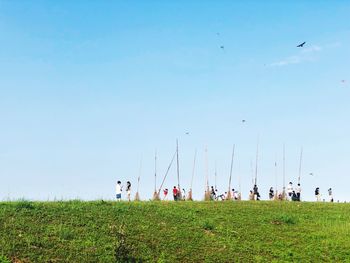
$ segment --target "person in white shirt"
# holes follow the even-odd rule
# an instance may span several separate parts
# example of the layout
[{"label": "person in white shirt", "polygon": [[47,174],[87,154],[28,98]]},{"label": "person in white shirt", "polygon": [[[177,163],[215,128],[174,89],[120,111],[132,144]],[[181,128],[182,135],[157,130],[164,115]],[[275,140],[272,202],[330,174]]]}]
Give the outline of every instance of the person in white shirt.
[{"label": "person in white shirt", "polygon": [[295,190],[297,197],[297,201],[301,201],[301,190],[302,192],[301,187],[299,182],[297,186],[295,189]]},{"label": "person in white shirt", "polygon": [[121,194],[122,190],[121,181],[118,181],[116,187],[116,197],[117,201],[121,201]]},{"label": "person in white shirt", "polygon": [[184,188],[182,190],[182,198],[185,202],[186,198],[186,192]]},{"label": "person in white shirt", "polygon": [[334,201],[332,193],[332,188],[329,188],[328,191],[329,196],[330,200],[330,202],[334,202]]},{"label": "person in white shirt", "polygon": [[288,186],[287,187],[287,193],[290,200],[291,200],[291,199],[293,192],[293,186],[292,182],[289,182]]}]

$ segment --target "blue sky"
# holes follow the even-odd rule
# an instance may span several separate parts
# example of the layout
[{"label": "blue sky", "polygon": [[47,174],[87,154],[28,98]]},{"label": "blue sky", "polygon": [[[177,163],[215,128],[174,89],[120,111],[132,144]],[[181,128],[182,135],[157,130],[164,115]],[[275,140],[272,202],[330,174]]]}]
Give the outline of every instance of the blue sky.
[{"label": "blue sky", "polygon": [[[251,187],[251,162],[255,160],[255,148],[259,137],[258,183],[263,197],[267,199],[268,187],[276,185],[274,163],[277,162],[278,189],[282,182],[282,148],[286,144],[286,181],[297,182],[300,147],[304,148],[302,172],[303,195],[305,200],[313,200],[314,187],[319,186],[325,197],[327,187],[333,187],[335,199],[348,200],[350,141],[349,101],[350,93],[350,23],[348,17],[350,5],[347,1],[218,1],[0,1],[0,177],[0,199],[28,198],[41,200],[79,198],[86,199],[113,198],[115,181],[131,181],[135,189],[140,163],[142,158],[140,194],[143,199],[150,198],[153,190],[153,161],[155,148],[158,153],[159,183],[175,150],[175,140],[179,138],[181,186],[189,188],[194,152],[198,151],[194,190],[196,199],[202,198],[205,180],[205,163],[204,148],[208,147],[208,165],[210,184],[214,183],[215,163],[217,168],[219,191],[226,191],[228,179],[232,145],[237,145],[233,173],[233,187],[238,188],[239,179],[244,199]],[[170,188],[177,182],[173,166],[165,185]],[[307,44],[302,48],[295,47],[304,40]]]}]

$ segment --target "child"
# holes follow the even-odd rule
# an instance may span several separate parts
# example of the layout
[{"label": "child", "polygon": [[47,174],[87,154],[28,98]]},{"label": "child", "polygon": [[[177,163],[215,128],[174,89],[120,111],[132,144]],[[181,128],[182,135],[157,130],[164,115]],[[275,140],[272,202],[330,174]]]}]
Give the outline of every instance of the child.
[{"label": "child", "polygon": [[168,193],[168,189],[167,188],[163,190],[163,194],[164,194],[163,200],[166,200]]}]

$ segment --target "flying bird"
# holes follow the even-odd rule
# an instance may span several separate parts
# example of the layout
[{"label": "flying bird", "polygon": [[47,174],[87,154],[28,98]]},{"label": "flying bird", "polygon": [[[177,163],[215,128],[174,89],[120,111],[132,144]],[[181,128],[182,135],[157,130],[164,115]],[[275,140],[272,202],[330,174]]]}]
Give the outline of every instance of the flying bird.
[{"label": "flying bird", "polygon": [[189,135],[189,132],[184,133],[187,135]]},{"label": "flying bird", "polygon": [[247,121],[244,119],[243,118],[242,123],[245,123]]},{"label": "flying bird", "polygon": [[219,47],[222,48],[220,49],[224,50],[224,46],[223,45]]},{"label": "flying bird", "polygon": [[307,43],[305,42],[302,43],[296,46],[298,47],[302,47]]}]

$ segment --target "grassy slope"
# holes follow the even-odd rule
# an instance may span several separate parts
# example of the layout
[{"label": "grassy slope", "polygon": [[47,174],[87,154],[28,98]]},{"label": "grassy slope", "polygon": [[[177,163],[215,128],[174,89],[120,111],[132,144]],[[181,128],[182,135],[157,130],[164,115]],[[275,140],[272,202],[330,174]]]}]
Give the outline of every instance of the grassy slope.
[{"label": "grassy slope", "polygon": [[0,203],[0,263],[1,254],[9,259],[23,262],[117,262],[116,252],[122,261],[137,259],[148,262],[190,262],[215,262],[280,261],[339,261],[350,260],[350,204],[271,202],[162,202],[118,203],[97,201],[93,202],[70,201],[72,202],[48,202],[38,203],[22,202]]}]

